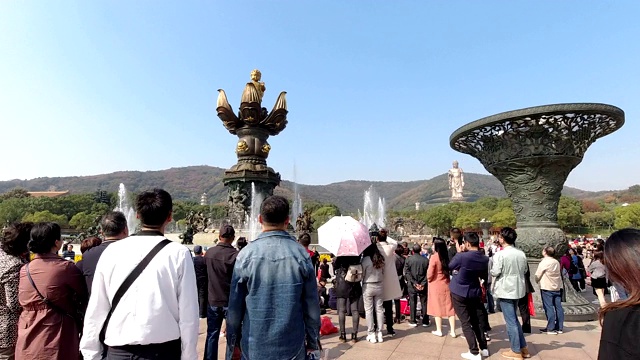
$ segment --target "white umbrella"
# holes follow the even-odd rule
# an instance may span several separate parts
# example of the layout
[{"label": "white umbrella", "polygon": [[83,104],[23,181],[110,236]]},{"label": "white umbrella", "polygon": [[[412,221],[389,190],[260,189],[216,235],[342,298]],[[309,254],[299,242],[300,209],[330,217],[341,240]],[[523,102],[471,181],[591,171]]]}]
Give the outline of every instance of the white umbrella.
[{"label": "white umbrella", "polygon": [[372,244],[369,236],[369,232],[365,225],[349,216],[335,216],[326,223],[318,228],[318,244],[337,256],[359,256],[366,248]]}]

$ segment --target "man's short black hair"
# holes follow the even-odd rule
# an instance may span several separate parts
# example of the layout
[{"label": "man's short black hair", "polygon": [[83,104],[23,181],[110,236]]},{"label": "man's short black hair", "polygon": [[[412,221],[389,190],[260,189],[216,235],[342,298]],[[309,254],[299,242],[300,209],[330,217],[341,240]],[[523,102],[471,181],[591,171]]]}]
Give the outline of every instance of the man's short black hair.
[{"label": "man's short black hair", "polygon": [[298,241],[302,246],[307,247],[311,244],[311,238],[309,234],[307,233],[302,233],[304,234],[300,235]]},{"label": "man's short black hair", "polygon": [[479,237],[476,233],[472,232],[468,232],[463,235],[463,237],[465,242],[470,243],[468,244],[474,247],[479,247],[480,243],[480,241]]},{"label": "man's short black hair", "polygon": [[515,230],[509,227],[505,227],[501,229],[500,234],[504,240],[507,244],[511,245],[515,244],[515,242],[517,238],[517,234]]},{"label": "man's short black hair", "polygon": [[113,237],[122,234],[127,227],[127,222],[126,218],[122,212],[116,211],[112,211],[103,216],[101,222],[101,226],[103,234],[107,237]]},{"label": "man's short black hair", "polygon": [[156,188],[150,191],[143,192],[137,196],[136,203],[136,210],[143,225],[151,227],[161,227],[169,217],[172,211],[172,199],[170,194],[165,190]]},{"label": "man's short black hair", "polygon": [[262,218],[263,223],[270,225],[280,225],[284,224],[287,220],[289,213],[290,209],[288,200],[281,196],[274,195],[267,198],[262,202],[260,210],[260,214]]}]

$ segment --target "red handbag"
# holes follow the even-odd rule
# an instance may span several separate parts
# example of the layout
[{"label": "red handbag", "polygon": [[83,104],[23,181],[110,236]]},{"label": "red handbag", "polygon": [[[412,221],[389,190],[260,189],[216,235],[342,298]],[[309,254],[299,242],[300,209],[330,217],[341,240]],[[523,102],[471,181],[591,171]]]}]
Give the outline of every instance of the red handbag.
[{"label": "red handbag", "polygon": [[533,297],[532,293],[529,293],[528,296],[528,303],[529,313],[531,316],[535,316],[535,309],[534,304]]}]

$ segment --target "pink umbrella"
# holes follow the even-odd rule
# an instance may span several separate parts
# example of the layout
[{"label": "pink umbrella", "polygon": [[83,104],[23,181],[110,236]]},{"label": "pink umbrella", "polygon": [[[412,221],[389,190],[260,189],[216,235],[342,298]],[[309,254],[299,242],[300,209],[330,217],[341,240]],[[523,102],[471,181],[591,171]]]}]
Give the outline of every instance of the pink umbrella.
[{"label": "pink umbrella", "polygon": [[367,227],[363,224],[349,216],[335,216],[326,223],[318,228],[318,244],[337,256],[359,256],[366,248],[372,244]]}]

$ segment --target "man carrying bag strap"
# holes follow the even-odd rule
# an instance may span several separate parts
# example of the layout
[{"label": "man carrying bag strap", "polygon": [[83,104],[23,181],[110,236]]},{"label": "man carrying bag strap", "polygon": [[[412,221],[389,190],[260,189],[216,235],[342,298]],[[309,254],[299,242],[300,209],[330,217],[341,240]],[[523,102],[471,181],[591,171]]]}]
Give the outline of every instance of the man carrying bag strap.
[{"label": "man carrying bag strap", "polygon": [[[102,344],[106,347],[104,343],[106,331],[110,320],[113,313],[120,301],[122,297],[127,291],[132,284],[139,276],[149,263],[156,255],[163,248],[171,242],[169,239],[164,239],[156,245],[134,269],[129,275],[118,289],[112,301],[111,308],[107,316],[100,332],[99,339]],[[106,354],[105,350],[104,354]]]},{"label": "man carrying bag strap", "polygon": [[197,345],[199,321],[196,279],[192,257],[188,248],[164,238],[164,229],[172,219],[172,197],[163,189],[142,192],[137,198],[135,206],[142,230],[133,236],[115,242],[105,249],[100,258],[94,276],[91,295],[85,318],[85,325],[80,347],[85,360],[99,360],[104,358],[110,360],[134,358],[140,360],[191,360],[197,358]]}]

